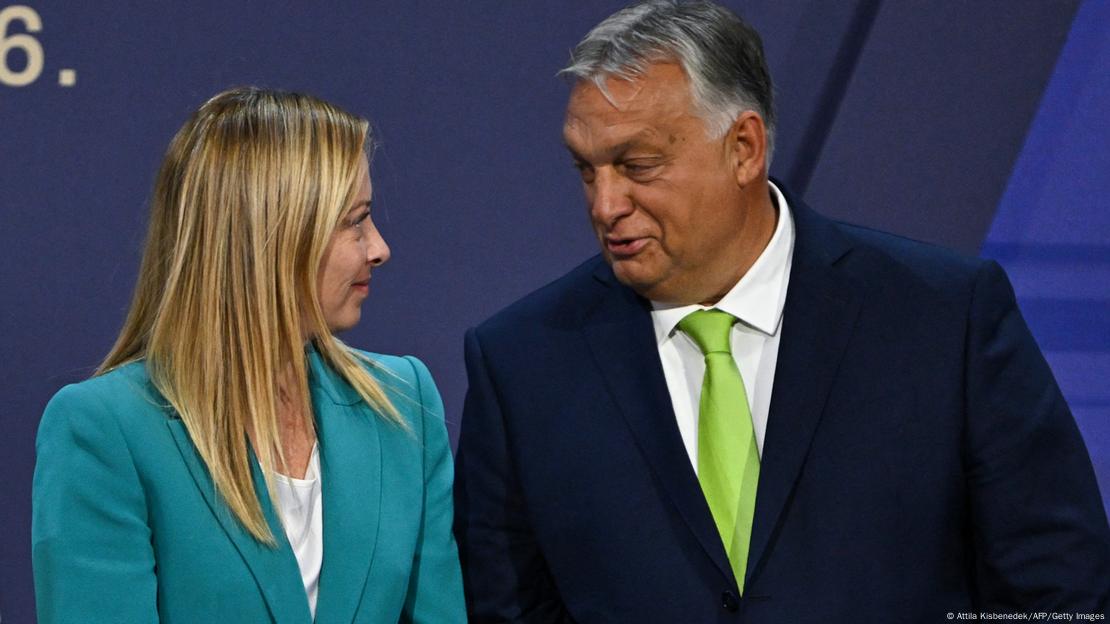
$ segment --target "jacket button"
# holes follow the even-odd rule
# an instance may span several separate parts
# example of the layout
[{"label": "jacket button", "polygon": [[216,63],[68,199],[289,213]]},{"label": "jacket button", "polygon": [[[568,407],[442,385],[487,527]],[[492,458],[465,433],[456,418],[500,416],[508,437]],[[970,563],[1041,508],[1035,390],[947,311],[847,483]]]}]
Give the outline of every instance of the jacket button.
[{"label": "jacket button", "polygon": [[721,595],[722,606],[726,611],[735,612],[739,609],[739,601],[736,595],[731,590],[726,590]]}]

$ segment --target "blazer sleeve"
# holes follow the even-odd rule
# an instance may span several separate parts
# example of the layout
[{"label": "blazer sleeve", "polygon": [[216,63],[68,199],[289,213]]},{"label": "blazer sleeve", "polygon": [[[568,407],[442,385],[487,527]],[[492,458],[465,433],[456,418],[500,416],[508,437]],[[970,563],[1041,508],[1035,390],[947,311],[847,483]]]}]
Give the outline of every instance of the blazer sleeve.
[{"label": "blazer sleeve", "polygon": [[572,621],[556,588],[529,521],[514,468],[502,410],[475,330],[469,330],[465,340],[465,356],[469,385],[466,397],[456,462],[457,474],[455,496],[457,509],[455,525],[463,568],[468,612],[471,622],[503,622],[549,624]]},{"label": "blazer sleeve", "polygon": [[991,611],[1104,612],[1110,600],[1110,534],[1092,466],[1076,424],[1048,366],[1018,310],[1012,288],[998,264],[990,260],[980,269],[974,289],[967,334],[967,463],[980,609]]},{"label": "blazer sleeve", "polygon": [[415,433],[422,433],[424,477],[424,501],[421,524],[412,571],[402,617],[402,622],[425,623],[466,622],[466,617],[457,547],[451,529],[453,514],[452,488],[453,472],[449,441],[445,425],[442,401],[429,371],[420,360],[407,355],[406,359],[414,369],[420,397],[420,413],[414,424]]},{"label": "blazer sleeve", "polygon": [[32,495],[32,556],[39,623],[157,622],[157,579],[144,491],[120,426],[104,397],[82,385],[64,387],[49,403],[41,421],[36,444],[37,456]]}]

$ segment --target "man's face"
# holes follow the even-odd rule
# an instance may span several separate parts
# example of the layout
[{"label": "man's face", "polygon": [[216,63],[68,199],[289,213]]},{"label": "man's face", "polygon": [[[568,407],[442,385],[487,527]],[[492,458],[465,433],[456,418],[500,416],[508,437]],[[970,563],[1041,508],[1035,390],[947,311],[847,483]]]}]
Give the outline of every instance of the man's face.
[{"label": "man's face", "polygon": [[590,81],[580,81],[571,92],[564,128],[564,139],[580,171],[592,223],[605,257],[619,280],[651,300],[682,305],[715,300],[737,282],[743,271],[744,200],[736,174],[736,162],[727,137],[712,140],[696,113],[685,74],[677,64],[656,63],[634,82],[611,78],[607,83],[612,102]]}]

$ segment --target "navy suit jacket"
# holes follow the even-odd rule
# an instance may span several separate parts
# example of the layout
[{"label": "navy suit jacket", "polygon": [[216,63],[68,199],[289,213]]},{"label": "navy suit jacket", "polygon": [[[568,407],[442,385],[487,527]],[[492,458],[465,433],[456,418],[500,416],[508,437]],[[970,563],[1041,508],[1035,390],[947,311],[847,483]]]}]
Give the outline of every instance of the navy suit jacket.
[{"label": "navy suit jacket", "polygon": [[762,461],[744,594],[741,598],[677,427],[655,343],[649,304],[615,279],[607,264],[597,257],[472,329],[465,338],[469,383],[456,466],[456,522],[471,622],[939,622],[951,611],[1105,611],[1110,594],[1110,532],[1087,451],[1060,391],[1018,311],[1012,289],[997,263],[825,219],[792,198],[796,240]]}]

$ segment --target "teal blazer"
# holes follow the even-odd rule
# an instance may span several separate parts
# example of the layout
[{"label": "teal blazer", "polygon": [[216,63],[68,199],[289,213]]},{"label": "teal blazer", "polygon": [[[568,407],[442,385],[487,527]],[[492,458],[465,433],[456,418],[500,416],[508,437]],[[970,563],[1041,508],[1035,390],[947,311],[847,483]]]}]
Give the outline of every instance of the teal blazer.
[{"label": "teal blazer", "polygon": [[[255,479],[277,548],[268,547],[251,538],[223,504],[183,424],[150,382],[143,362],[134,363],[109,373],[62,389],[48,404],[39,429],[33,491],[32,547],[39,623],[223,622],[309,624],[312,620],[297,563],[255,465]],[[316,623],[464,622],[465,612],[457,550],[452,534],[452,464],[440,397],[426,367],[418,359],[369,354],[389,373],[371,370],[410,425],[409,432],[375,414],[346,382],[311,350],[309,383],[317,425],[322,477],[323,555]]]}]

